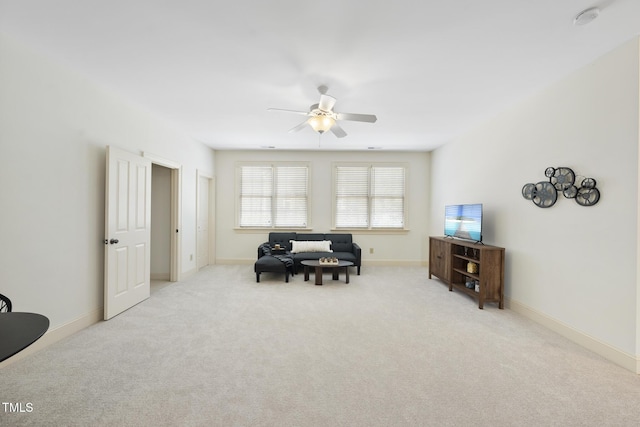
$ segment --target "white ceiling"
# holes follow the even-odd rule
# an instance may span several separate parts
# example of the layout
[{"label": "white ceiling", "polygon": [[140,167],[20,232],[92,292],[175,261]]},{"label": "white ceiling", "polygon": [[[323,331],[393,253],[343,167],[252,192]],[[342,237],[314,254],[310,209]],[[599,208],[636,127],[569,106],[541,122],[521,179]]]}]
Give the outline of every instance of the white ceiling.
[{"label": "white ceiling", "polygon": [[[146,109],[215,149],[255,149],[271,146],[281,149],[359,150],[377,146],[384,150],[431,150],[640,34],[640,0],[450,0],[444,1],[422,0],[240,0],[232,1],[198,0],[0,0],[0,32],[41,52]],[[286,132],[303,120],[304,116],[266,111],[270,107],[305,111],[320,98],[316,88],[323,83],[337,100],[335,111],[378,115],[377,123],[339,122],[349,136],[339,139],[329,132],[320,137],[309,128],[293,134]],[[585,26],[573,26],[574,15],[591,6],[601,6],[600,18]]]}]

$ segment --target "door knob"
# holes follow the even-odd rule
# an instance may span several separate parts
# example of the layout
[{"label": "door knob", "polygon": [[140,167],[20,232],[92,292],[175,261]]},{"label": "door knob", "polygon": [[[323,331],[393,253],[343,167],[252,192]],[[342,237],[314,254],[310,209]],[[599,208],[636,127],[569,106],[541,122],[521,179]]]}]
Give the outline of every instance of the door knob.
[{"label": "door knob", "polygon": [[112,239],[108,242],[111,244],[115,244],[119,243],[119,240],[117,239]]}]

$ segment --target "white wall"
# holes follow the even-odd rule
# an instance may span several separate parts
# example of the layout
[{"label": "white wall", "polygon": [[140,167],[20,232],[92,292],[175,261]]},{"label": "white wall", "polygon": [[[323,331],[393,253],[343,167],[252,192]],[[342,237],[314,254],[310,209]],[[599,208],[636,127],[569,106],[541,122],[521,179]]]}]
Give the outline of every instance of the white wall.
[{"label": "white wall", "polygon": [[105,147],[110,144],[135,153],[149,152],[183,165],[182,198],[182,272],[195,271],[195,260],[190,260],[189,255],[195,252],[196,169],[214,173],[214,151],[194,141],[111,92],[102,88],[12,40],[2,37],[0,41],[0,156],[2,163],[0,175],[0,292],[12,298],[15,310],[40,312],[48,316],[54,329],[102,310],[103,298]]},{"label": "white wall", "polygon": [[[431,233],[440,236],[444,207],[448,203],[484,202],[486,243],[506,247],[506,295],[512,302],[583,336],[614,349],[631,363],[640,353],[637,341],[638,307],[637,247],[638,241],[639,48],[638,39],[634,39],[475,130],[432,152]],[[568,166],[579,175],[595,178],[601,193],[600,203],[591,207],[581,207],[572,200],[560,196],[555,206],[543,210],[521,196],[523,184],[547,180],[543,172],[548,167]]]},{"label": "white wall", "polygon": [[[375,234],[363,232],[353,232],[354,241],[362,247],[363,265],[376,263],[381,264],[388,263],[414,265],[426,264],[428,257],[428,198],[430,153],[383,152],[323,152],[262,150],[264,151],[221,151],[216,153],[217,188],[216,229],[217,263],[254,263],[257,256],[257,246],[268,239],[268,231],[235,231],[235,205],[234,180],[236,163],[240,161],[310,161],[311,211],[311,232],[320,233],[330,232],[332,225],[332,183],[332,162],[342,161],[383,162],[406,162],[409,168],[408,187],[408,224],[409,232],[398,234]],[[369,248],[374,248],[374,254],[369,254]]]}]

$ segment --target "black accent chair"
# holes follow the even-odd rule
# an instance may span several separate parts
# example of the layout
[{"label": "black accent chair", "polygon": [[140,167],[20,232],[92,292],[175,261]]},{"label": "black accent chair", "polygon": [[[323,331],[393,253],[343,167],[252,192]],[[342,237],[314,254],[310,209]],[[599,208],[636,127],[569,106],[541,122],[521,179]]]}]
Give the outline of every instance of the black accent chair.
[{"label": "black accent chair", "polygon": [[0,312],[11,312],[12,310],[12,305],[11,300],[7,297],[1,294],[0,295]]}]

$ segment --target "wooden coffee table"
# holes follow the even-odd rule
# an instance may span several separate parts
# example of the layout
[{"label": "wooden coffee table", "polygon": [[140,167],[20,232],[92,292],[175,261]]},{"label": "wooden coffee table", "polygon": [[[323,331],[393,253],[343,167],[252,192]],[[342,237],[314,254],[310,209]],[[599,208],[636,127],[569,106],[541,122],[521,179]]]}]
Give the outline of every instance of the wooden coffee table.
[{"label": "wooden coffee table", "polygon": [[345,271],[345,283],[349,283],[349,271],[348,267],[355,265],[348,261],[338,261],[338,263],[321,263],[316,260],[305,260],[300,263],[304,266],[304,280],[307,281],[309,280],[309,271],[310,267],[314,267],[315,271],[315,285],[321,285],[324,283],[322,281],[323,269],[332,269],[333,276],[333,280],[339,280],[339,269],[344,267]]}]

